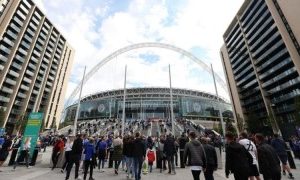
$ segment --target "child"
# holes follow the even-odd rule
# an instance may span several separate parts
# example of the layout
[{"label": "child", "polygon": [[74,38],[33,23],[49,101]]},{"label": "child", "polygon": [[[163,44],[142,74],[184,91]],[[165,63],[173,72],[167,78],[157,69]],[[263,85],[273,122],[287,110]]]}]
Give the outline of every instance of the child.
[{"label": "child", "polygon": [[155,160],[155,154],[153,150],[152,151],[153,147],[151,145],[150,149],[147,154],[148,162],[149,170],[151,174],[152,172],[153,163]]}]

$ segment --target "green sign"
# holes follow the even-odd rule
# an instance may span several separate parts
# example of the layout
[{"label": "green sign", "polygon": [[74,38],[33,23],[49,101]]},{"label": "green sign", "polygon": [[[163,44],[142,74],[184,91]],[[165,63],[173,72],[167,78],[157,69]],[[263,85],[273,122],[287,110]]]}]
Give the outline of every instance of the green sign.
[{"label": "green sign", "polygon": [[36,146],[39,135],[40,130],[42,122],[43,117],[43,113],[37,112],[33,113],[30,113],[29,116],[25,130],[22,142],[22,146],[21,147],[23,151],[24,142],[25,143],[30,143],[30,155],[32,156],[34,150]]}]

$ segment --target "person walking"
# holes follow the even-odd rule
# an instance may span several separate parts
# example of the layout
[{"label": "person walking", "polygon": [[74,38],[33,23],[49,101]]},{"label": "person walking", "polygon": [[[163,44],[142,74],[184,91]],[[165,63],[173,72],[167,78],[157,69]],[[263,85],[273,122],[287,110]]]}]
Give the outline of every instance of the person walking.
[{"label": "person walking", "polygon": [[250,153],[240,144],[235,141],[235,139],[234,135],[230,132],[228,132],[225,136],[227,142],[226,153],[226,158],[225,169],[226,177],[228,178],[230,173],[233,173],[234,175],[235,180],[248,180],[249,175],[250,177],[250,173],[249,171],[250,167],[253,163],[253,159]]},{"label": "person walking", "polygon": [[280,161],[274,148],[265,142],[265,137],[261,134],[256,134],[255,137],[255,141],[257,145],[257,154],[259,169],[260,173],[263,175],[263,179],[266,180],[280,180],[281,178]]},{"label": "person walking", "polygon": [[67,165],[70,161],[70,157],[72,149],[73,143],[74,140],[72,136],[69,136],[64,148],[65,150],[65,161],[62,167],[61,171],[63,174],[65,170],[67,166]]},{"label": "person walking", "polygon": [[30,137],[26,138],[26,139],[23,146],[23,151],[25,155],[25,159],[26,167],[29,168],[30,168],[29,163],[30,154],[31,142],[31,137]]},{"label": "person walking", "polygon": [[167,138],[164,144],[164,153],[166,156],[168,164],[168,169],[169,169],[168,173],[171,174],[175,175],[176,174],[175,167],[175,152],[176,154],[175,140],[171,134],[170,133],[167,137]]},{"label": "person walking", "polygon": [[94,160],[93,158],[95,154],[95,149],[94,140],[93,138],[89,138],[89,141],[85,144],[84,151],[85,156],[84,157],[84,178],[82,179],[86,180],[87,174],[89,169],[89,180],[94,180],[93,175],[94,164]]},{"label": "person walking", "polygon": [[131,173],[131,177],[133,177],[133,155],[134,143],[133,145],[134,141],[134,137],[132,136],[126,136],[125,138],[124,136],[123,145],[123,154],[125,158],[127,170],[126,168],[127,176],[127,178],[129,178]]},{"label": "person walking", "polygon": [[148,162],[149,172],[152,173],[153,165],[154,162],[156,158],[155,157],[155,151],[154,153],[153,148],[152,145],[149,149],[148,153],[147,151],[147,156]]},{"label": "person walking", "polygon": [[146,153],[146,146],[139,132],[138,131],[135,135],[134,145],[133,152],[134,163],[133,167],[134,167],[135,180],[139,180],[141,179],[141,175],[142,165],[145,159]]},{"label": "person walking", "polygon": [[193,177],[194,180],[200,180],[200,175],[201,171],[205,171],[205,170],[207,166],[207,162],[205,152],[203,147],[200,142],[196,138],[196,133],[194,132],[190,132],[189,136],[190,136],[191,141],[186,144],[184,152],[184,164],[185,164],[190,167]]},{"label": "person walking", "polygon": [[99,162],[98,165],[98,169],[100,172],[104,172],[104,168],[106,155],[108,146],[106,141],[104,137],[101,137],[97,144],[96,149],[98,157]]},{"label": "person walking", "polygon": [[278,134],[274,134],[274,138],[271,141],[271,145],[275,150],[282,164],[282,170],[283,175],[286,175],[286,170],[288,173],[288,178],[290,179],[294,179],[293,175],[289,166],[287,163],[288,157],[287,150],[287,146],[285,142],[281,139],[280,139]]},{"label": "person walking", "polygon": [[9,154],[10,148],[11,150],[12,141],[10,137],[11,136],[6,136],[3,138],[3,142],[2,145],[0,149],[0,168],[3,165],[7,158]]},{"label": "person walking", "polygon": [[160,172],[161,174],[163,170],[166,170],[166,154],[164,152],[164,143],[165,141],[164,136],[160,136],[160,138],[158,142],[157,149],[157,158],[158,164],[157,162],[158,167],[156,168],[160,168]]},{"label": "person walking", "polygon": [[183,154],[184,156],[184,151],[186,143],[190,142],[189,141],[188,137],[186,137],[185,133],[182,133],[181,137],[178,139],[179,145],[179,150],[180,164],[180,168],[185,168],[184,163]]},{"label": "person walking", "polygon": [[67,165],[66,170],[67,171],[65,180],[68,180],[70,175],[70,173],[74,164],[75,164],[75,179],[77,180],[81,179],[79,177],[79,173],[80,161],[83,149],[83,142],[82,135],[77,135],[76,138],[73,143],[72,149],[70,155],[70,161]]},{"label": "person walking", "polygon": [[53,165],[52,170],[54,170],[56,168],[60,155],[63,154],[64,148],[64,143],[63,139],[64,137],[62,134],[61,137],[60,135],[54,145],[52,155],[52,161]]},{"label": "person walking", "polygon": [[250,153],[253,159],[253,164],[250,165],[250,180],[255,180],[253,179],[260,180],[258,168],[257,155],[257,150],[256,146],[252,141],[248,139],[248,135],[244,132],[240,134],[240,137],[239,144],[243,145],[246,150]]},{"label": "person walking", "polygon": [[202,138],[201,141],[202,142],[204,151],[206,155],[207,166],[204,172],[205,180],[214,180],[213,172],[217,170],[218,164],[217,155],[215,147],[210,144],[209,145],[210,139],[208,138]]},{"label": "person walking", "polygon": [[113,140],[114,153],[112,155],[112,160],[114,161],[115,171],[115,175],[118,175],[119,166],[123,158],[123,142],[120,136],[119,136]]}]

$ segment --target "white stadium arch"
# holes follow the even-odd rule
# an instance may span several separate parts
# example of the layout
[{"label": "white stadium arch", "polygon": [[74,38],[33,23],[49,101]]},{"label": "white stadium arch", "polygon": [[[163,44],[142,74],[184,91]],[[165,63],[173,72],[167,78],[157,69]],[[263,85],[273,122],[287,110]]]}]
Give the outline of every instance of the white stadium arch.
[{"label": "white stadium arch", "polygon": [[[139,43],[127,46],[117,50],[112,53],[106,57],[102,60],[89,71],[85,76],[83,84],[85,84],[99,69],[107,63],[112,60],[116,57],[122,54],[135,49],[146,48],[152,47],[157,48],[161,48],[171,50],[181,54],[187,57],[192,60],[199,65],[205,70],[212,75],[212,72],[210,66],[206,64],[201,60],[195,56],[191,53],[185,50],[170,44],[155,42],[147,42],[145,43]],[[68,107],[75,98],[78,93],[79,93],[80,87],[82,82],[81,81],[68,98],[67,102],[65,107]],[[216,81],[225,91],[226,92],[228,92],[226,83],[223,80],[218,74],[214,73]]]}]

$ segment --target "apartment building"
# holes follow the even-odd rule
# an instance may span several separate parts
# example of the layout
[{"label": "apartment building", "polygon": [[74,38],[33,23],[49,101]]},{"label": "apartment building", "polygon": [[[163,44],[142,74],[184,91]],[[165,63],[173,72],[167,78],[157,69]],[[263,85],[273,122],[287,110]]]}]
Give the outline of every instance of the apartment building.
[{"label": "apartment building", "polygon": [[44,126],[49,127],[58,122],[62,113],[65,93],[74,54],[74,51],[65,38],[51,22],[31,0],[0,0],[0,107],[4,110],[5,114],[4,119],[7,130],[11,132],[15,126],[16,122],[27,117],[30,112],[44,112]]},{"label": "apartment building", "polygon": [[240,118],[246,120],[251,116],[261,120],[261,126],[264,126],[273,116],[271,124],[274,131],[281,129],[282,134],[286,137],[290,136],[296,132],[295,128],[300,124],[295,123],[296,118],[295,114],[296,112],[295,101],[296,97],[300,95],[300,45],[300,13],[299,9],[300,5],[300,0],[245,0],[242,6],[234,18],[224,34],[224,43],[220,52],[234,110],[235,119]]}]

